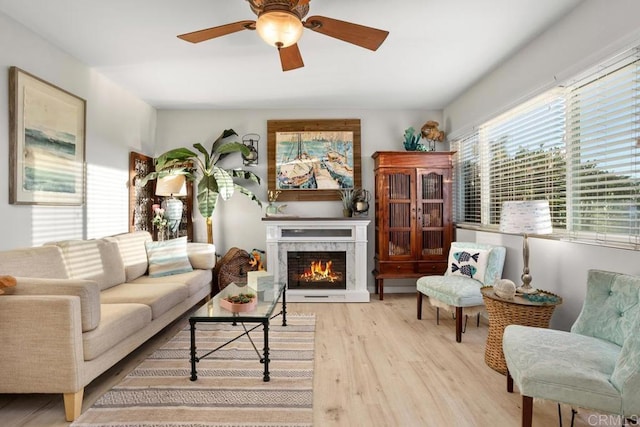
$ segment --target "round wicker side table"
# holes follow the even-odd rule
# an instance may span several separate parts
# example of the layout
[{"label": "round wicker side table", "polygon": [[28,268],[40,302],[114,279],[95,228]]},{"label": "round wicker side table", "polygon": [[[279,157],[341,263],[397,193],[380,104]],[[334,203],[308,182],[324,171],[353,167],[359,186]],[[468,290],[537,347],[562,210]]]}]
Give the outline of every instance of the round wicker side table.
[{"label": "round wicker side table", "polygon": [[562,304],[562,298],[549,292],[539,291],[540,295],[557,297],[554,301],[537,302],[531,301],[519,295],[515,296],[513,300],[509,300],[498,297],[494,292],[492,287],[483,287],[481,291],[489,317],[489,324],[487,340],[485,351],[485,361],[488,366],[500,373],[506,375],[507,368],[502,348],[502,341],[504,329],[511,324],[548,328],[551,317],[556,306]]}]

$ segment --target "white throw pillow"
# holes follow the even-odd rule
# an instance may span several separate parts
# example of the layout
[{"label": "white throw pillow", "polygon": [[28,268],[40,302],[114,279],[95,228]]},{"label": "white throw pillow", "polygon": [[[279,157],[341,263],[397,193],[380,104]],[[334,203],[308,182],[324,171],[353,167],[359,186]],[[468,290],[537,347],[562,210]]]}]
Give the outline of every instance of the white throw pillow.
[{"label": "white throw pillow", "polygon": [[189,261],[187,253],[187,236],[164,241],[149,241],[145,242],[149,265],[149,277],[160,277],[194,271]]},{"label": "white throw pillow", "polygon": [[490,250],[476,249],[457,249],[457,248],[450,251],[448,262],[448,274],[464,276],[483,282],[487,266]]}]

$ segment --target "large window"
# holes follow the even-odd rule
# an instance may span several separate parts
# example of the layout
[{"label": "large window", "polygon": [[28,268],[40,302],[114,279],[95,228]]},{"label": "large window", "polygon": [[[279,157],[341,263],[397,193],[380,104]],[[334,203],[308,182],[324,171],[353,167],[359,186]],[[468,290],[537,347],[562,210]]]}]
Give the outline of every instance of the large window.
[{"label": "large window", "polygon": [[640,220],[638,211],[640,199],[640,62],[634,52],[565,88],[558,88],[482,125],[471,134],[452,142],[452,150],[456,152],[454,164],[454,218],[457,223],[492,228],[498,225],[503,201],[545,199],[550,203],[555,234],[582,240],[640,245]]}]

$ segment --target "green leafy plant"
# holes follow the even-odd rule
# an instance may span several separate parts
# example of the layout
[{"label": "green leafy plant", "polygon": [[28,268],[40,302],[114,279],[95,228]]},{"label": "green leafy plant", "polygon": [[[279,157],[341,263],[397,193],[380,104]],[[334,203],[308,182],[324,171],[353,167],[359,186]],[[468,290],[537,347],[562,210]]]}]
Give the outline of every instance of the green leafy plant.
[{"label": "green leafy plant", "polygon": [[354,189],[348,188],[346,189],[341,189],[337,191],[339,191],[341,200],[343,204],[343,209],[349,210],[352,209],[352,205],[353,199]]},{"label": "green leafy plant", "polygon": [[245,304],[251,302],[251,300],[255,298],[255,295],[251,293],[243,294],[245,293],[239,293],[241,294],[229,296],[224,299],[227,301],[236,304]]},{"label": "green leafy plant", "polygon": [[216,165],[219,161],[231,153],[238,152],[246,156],[251,151],[245,145],[239,142],[224,142],[228,137],[239,135],[232,129],[225,129],[213,143],[209,152],[200,142],[192,145],[198,152],[185,148],[172,149],[160,155],[155,162],[155,171],[149,174],[140,182],[143,186],[150,180],[161,178],[168,175],[184,175],[188,179],[194,181],[199,180],[197,184],[197,196],[199,212],[207,219],[208,240],[212,244],[211,219],[219,196],[224,200],[229,200],[236,190],[262,206],[261,202],[255,194],[246,188],[235,182],[236,178],[255,182],[260,185],[260,178],[255,173],[239,169],[224,169]]},{"label": "green leafy plant", "polygon": [[416,132],[413,127],[408,127],[410,128],[405,129],[404,136],[404,146],[405,150],[410,151],[426,151],[426,147],[418,141],[422,138],[421,132]]}]

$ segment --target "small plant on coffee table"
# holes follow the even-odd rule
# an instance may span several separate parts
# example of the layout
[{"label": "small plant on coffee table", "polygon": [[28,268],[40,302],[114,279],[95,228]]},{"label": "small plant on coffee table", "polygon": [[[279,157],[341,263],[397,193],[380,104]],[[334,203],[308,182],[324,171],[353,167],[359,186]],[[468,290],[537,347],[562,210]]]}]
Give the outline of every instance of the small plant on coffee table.
[{"label": "small plant on coffee table", "polygon": [[239,294],[226,297],[225,300],[234,304],[245,304],[251,302],[255,297],[255,295],[250,293],[244,294],[245,293],[241,293]]}]

